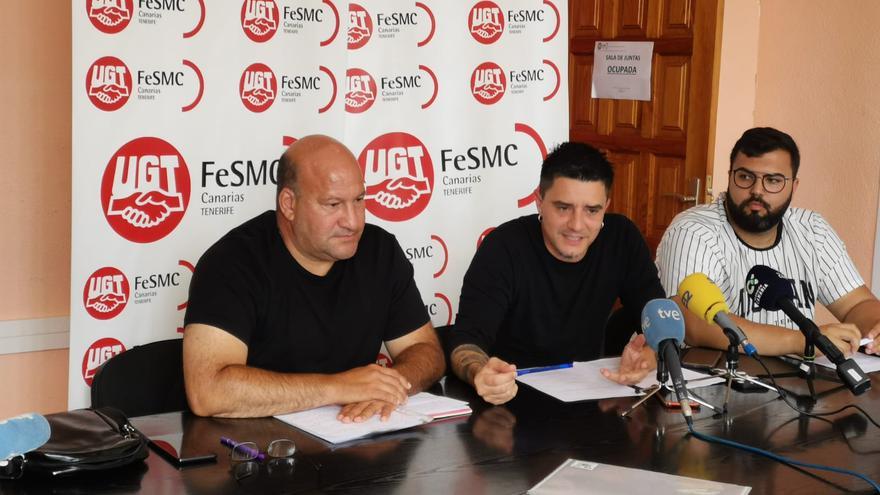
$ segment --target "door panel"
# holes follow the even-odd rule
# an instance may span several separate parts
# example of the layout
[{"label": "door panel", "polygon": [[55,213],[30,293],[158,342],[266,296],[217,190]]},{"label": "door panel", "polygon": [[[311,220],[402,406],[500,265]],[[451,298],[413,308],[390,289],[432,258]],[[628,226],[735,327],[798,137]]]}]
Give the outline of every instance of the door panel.
[{"label": "door panel", "polygon": [[687,97],[689,57],[683,56],[672,56],[656,55],[654,59],[654,84],[653,93],[655,109],[652,136],[665,139],[686,140]]},{"label": "door panel", "polygon": [[600,36],[600,30],[602,13],[602,9],[604,2],[600,0],[575,0],[576,9],[569,5],[570,25],[570,38],[596,38]]},{"label": "door panel", "polygon": [[653,169],[652,174],[654,178],[651,198],[653,203],[648,206],[652,212],[649,222],[649,227],[645,234],[650,243],[656,245],[670,222],[680,210],[680,201],[677,197],[683,193],[681,186],[685,166],[684,160],[679,157],[671,156],[653,155],[650,163]]},{"label": "door panel", "polygon": [[615,136],[638,136],[641,132],[640,120],[641,112],[641,102],[629,100],[615,100],[610,102],[613,114],[612,127],[611,134]]},{"label": "door panel", "polygon": [[647,0],[622,0],[618,3],[616,28],[614,31],[617,37],[637,37],[642,38],[647,36],[648,28],[648,4]]},{"label": "door panel", "polygon": [[[692,4],[693,0],[666,0],[660,12],[661,18],[659,23],[660,29],[658,36],[659,38],[692,37],[692,23],[693,19]],[[707,1],[705,0],[698,0],[701,2]]]},{"label": "door panel", "polygon": [[640,153],[610,153],[609,158],[615,165],[614,170],[615,174],[615,178],[611,195],[612,199],[609,211],[616,213],[620,213],[632,219],[636,214],[636,202],[635,193],[637,189],[635,181],[638,174],[638,169],[640,162]]},{"label": "door panel", "polygon": [[570,65],[570,88],[577,88],[577,92],[586,92],[586,95],[570,95],[570,125],[596,134],[598,125],[599,102],[589,97],[591,85],[593,62],[593,55],[572,57]]}]

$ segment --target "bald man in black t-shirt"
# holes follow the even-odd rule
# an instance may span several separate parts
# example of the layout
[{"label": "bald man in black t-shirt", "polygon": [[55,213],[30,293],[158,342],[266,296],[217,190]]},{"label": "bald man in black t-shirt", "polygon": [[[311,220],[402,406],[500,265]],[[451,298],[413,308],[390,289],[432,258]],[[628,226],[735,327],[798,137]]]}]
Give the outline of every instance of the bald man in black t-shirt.
[{"label": "bald man in black t-shirt", "polygon": [[[430,386],[442,375],[445,365],[442,351],[414,281],[413,270],[394,237],[379,227],[365,224],[363,176],[355,158],[344,145],[326,136],[306,136],[289,147],[279,165],[276,211],[268,211],[233,229],[205,252],[196,267],[190,287],[183,346],[186,393],[193,412],[204,416],[251,417],[287,413],[332,404],[341,404],[340,421],[362,421],[378,414],[384,419],[409,396]],[[394,363],[389,369],[374,363],[383,341]]]}]

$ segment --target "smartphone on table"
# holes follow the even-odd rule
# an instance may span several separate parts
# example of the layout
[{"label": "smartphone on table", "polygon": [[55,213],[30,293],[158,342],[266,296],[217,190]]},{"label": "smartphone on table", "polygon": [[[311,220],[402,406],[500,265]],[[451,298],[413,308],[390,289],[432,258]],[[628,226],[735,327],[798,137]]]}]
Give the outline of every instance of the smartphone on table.
[{"label": "smartphone on table", "polygon": [[714,349],[710,349],[698,347],[692,347],[683,351],[681,362],[683,367],[698,371],[705,372],[716,368],[723,355],[722,351]]},{"label": "smartphone on table", "polygon": [[[662,389],[654,396],[659,399],[665,408],[670,409],[680,409],[681,405],[673,391]],[[701,404],[693,400],[689,400],[691,409],[699,409]]]},{"label": "smartphone on table", "polygon": [[191,452],[187,449],[182,448],[183,433],[173,433],[169,434],[150,436],[149,441],[150,447],[166,460],[176,467],[181,468],[197,464],[208,462],[216,462],[216,454],[209,452]]}]

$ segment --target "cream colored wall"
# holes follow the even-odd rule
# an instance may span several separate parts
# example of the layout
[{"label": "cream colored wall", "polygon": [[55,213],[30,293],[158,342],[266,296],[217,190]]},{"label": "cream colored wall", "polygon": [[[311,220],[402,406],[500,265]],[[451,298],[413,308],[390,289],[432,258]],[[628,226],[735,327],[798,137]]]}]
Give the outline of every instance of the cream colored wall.
[{"label": "cream colored wall", "polygon": [[[0,125],[0,185],[0,281],[0,321],[69,315],[70,256],[71,150],[71,20],[69,7],[60,3],[32,2],[0,1],[0,61],[0,94],[3,98]],[[67,349],[0,356],[0,376],[5,384],[0,402],[0,419],[27,411],[52,412],[67,409]]]},{"label": "cream colored wall", "polygon": [[753,127],[756,92],[756,84],[758,57],[760,6],[760,0],[726,0],[724,4],[718,90],[718,104],[717,109],[712,192],[713,197],[726,189],[730,149],[745,129]]},{"label": "cream colored wall", "polygon": [[880,97],[877,90],[880,77],[880,32],[876,25],[880,17],[880,2],[873,0],[852,0],[833,5],[817,0],[763,0],[761,12],[755,124],[775,126],[790,133],[799,145],[802,157],[799,186],[792,204],[820,211],[842,237],[860,273],[870,282],[880,183]]}]

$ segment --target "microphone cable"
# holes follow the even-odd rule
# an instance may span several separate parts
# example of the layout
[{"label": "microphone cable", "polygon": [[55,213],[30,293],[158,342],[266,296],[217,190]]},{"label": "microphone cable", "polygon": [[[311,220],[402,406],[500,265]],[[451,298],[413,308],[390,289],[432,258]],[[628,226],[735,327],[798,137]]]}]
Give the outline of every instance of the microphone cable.
[{"label": "microphone cable", "polygon": [[[880,485],[865,474],[846,469],[800,461],[771,452],[767,450],[696,431],[692,422],[687,423],[689,433],[698,439],[710,443],[716,443],[748,452],[777,461],[786,465],[831,472],[852,476],[861,479],[870,485],[876,493],[880,493]],[[828,416],[837,414],[849,408],[857,409],[861,413],[876,426],[880,426],[866,411],[856,404],[849,404],[834,411],[817,413],[806,412],[798,408],[796,404],[792,404],[783,389],[779,387],[770,371],[761,358],[756,355],[754,357],[764,369],[772,384],[777,390],[780,397],[788,406],[800,414],[826,421],[822,416]]]},{"label": "microphone cable", "polygon": [[692,425],[688,425],[688,429],[690,434],[699,439],[709,443],[715,443],[731,447],[738,449],[771,459],[784,464],[806,468],[826,471],[853,476],[863,480],[867,483],[878,493],[880,493],[880,485],[865,474],[842,468],[822,465],[800,461],[776,454],[767,450],[751,446],[730,440],[702,433],[696,431]]},{"label": "microphone cable", "polygon": [[800,414],[819,419],[825,419],[821,416],[832,416],[851,408],[857,410],[869,420],[875,427],[880,428],[880,424],[866,411],[858,405],[854,404],[848,404],[834,411],[822,412],[808,412],[801,409],[791,402],[785,392],[777,383],[774,377],[760,356],[756,355],[752,356],[762,367],[765,371],[772,384],[776,389],[781,399],[791,408]]}]

